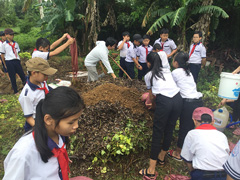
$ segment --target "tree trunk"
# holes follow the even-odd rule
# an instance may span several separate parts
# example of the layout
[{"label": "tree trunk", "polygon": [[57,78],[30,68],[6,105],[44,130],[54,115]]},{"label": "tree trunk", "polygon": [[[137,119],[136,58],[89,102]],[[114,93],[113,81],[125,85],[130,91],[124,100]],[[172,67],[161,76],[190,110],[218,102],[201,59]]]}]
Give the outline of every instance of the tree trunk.
[{"label": "tree trunk", "polygon": [[[43,7],[44,6],[39,6],[40,17],[42,20],[44,16]],[[38,0],[38,3],[41,4],[42,4],[42,0]]]},{"label": "tree trunk", "polygon": [[[201,31],[203,35],[202,40],[205,46],[207,43],[207,39],[209,35],[209,28],[211,20],[211,18],[212,14],[203,14],[200,18],[198,22],[191,26],[191,29],[198,31]],[[213,4],[213,0],[205,0],[202,2],[202,6],[212,5]]]}]

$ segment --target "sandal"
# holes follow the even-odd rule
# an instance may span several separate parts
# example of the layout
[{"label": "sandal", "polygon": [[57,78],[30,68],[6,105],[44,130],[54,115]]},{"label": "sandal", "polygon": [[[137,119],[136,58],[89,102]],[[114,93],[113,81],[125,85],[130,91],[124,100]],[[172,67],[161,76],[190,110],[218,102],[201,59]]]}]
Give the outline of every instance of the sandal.
[{"label": "sandal", "polygon": [[140,174],[140,171],[139,174],[142,175],[143,175],[143,180],[156,180],[156,179],[158,175],[157,171],[156,173],[156,170],[154,174],[148,174],[147,171],[149,169],[142,169]]},{"label": "sandal", "polygon": [[163,161],[158,158],[157,161],[158,164],[162,166],[164,166],[166,162],[165,163],[165,158]]},{"label": "sandal", "polygon": [[169,150],[167,153],[167,156],[177,161],[182,161],[182,158],[178,158],[174,156],[173,155],[174,150],[173,152],[173,150]]}]

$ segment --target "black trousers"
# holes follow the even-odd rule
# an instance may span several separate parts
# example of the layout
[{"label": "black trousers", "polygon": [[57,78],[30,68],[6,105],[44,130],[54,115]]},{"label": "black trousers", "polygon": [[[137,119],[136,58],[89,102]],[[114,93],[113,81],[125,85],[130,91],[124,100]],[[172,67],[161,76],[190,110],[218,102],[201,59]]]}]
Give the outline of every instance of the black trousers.
[{"label": "black trousers", "polygon": [[182,99],[179,92],[174,97],[170,98],[159,94],[156,97],[156,107],[154,115],[153,126],[152,142],[151,147],[151,151],[150,158],[156,161],[161,150],[161,141],[163,137],[163,143],[162,148],[165,152],[166,151],[168,150],[171,144],[172,139],[173,131],[175,127],[176,123],[177,120],[180,115],[182,107]]},{"label": "black trousers", "polygon": [[195,83],[197,83],[198,77],[198,75],[201,69],[201,64],[199,64],[189,63],[189,68],[194,78]]},{"label": "black trousers", "polygon": [[232,118],[233,122],[239,121],[240,119],[240,97],[239,95],[238,99],[233,102],[225,103],[228,105],[233,109]]},{"label": "black trousers", "polygon": [[16,79],[16,72],[19,75],[24,85],[26,81],[26,77],[24,73],[21,65],[20,60],[16,60],[18,59],[14,60],[8,60],[4,62],[6,62],[7,70],[9,74],[10,79],[12,87],[14,91],[14,93],[17,93],[18,92],[17,88]]},{"label": "black trousers", "polygon": [[203,103],[201,99],[192,100],[188,99],[183,99],[183,105],[181,114],[180,119],[180,124],[178,138],[177,147],[182,148],[184,141],[185,138],[187,134],[190,130],[194,129],[194,125],[195,126],[192,118],[192,114],[195,109],[203,106]]},{"label": "black trousers", "polygon": [[140,62],[138,63],[142,66],[142,70],[139,70],[138,68],[138,80],[142,80],[142,79],[146,74],[148,70],[147,63],[140,63]]},{"label": "black trousers", "polygon": [[[125,58],[127,57],[120,57],[120,65],[126,72],[127,68],[126,70]],[[123,77],[124,73],[120,68],[119,71],[119,77]]]},{"label": "black trousers", "polygon": [[125,60],[126,69],[129,76],[133,79],[135,78],[134,64],[134,62],[126,62]]}]

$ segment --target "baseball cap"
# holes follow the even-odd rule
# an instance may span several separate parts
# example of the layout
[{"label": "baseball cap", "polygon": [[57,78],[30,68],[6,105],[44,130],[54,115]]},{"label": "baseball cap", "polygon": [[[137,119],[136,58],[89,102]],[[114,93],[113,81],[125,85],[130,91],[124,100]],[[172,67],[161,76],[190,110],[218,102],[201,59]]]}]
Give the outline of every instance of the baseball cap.
[{"label": "baseball cap", "polygon": [[203,114],[207,114],[211,116],[212,122],[214,120],[214,116],[212,110],[208,108],[204,107],[200,107],[196,108],[193,112],[192,118],[198,121],[201,121],[201,118]]},{"label": "baseball cap", "polygon": [[143,41],[142,36],[139,34],[134,34],[133,36],[133,40],[135,40],[141,42]]},{"label": "baseball cap", "polygon": [[4,36],[5,35],[4,31],[0,31],[0,36]]},{"label": "baseball cap", "polygon": [[52,75],[56,73],[57,71],[57,69],[50,67],[49,63],[45,60],[41,58],[36,57],[31,59],[26,62],[27,70],[28,71],[37,71],[42,73],[46,75]]},{"label": "baseball cap", "polygon": [[14,33],[14,31],[12,29],[8,28],[4,30],[4,33],[7,34],[13,35]]}]

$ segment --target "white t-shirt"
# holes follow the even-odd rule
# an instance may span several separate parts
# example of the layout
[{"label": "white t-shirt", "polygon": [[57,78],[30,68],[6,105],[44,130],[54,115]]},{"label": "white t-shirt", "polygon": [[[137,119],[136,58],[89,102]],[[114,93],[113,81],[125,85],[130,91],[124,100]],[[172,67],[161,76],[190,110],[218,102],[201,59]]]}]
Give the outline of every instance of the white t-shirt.
[{"label": "white t-shirt", "polygon": [[147,62],[146,59],[146,57],[147,59],[146,54],[147,56],[146,51],[147,53],[146,48],[147,48],[148,52],[148,54],[152,51],[153,47],[150,45],[148,45],[148,47],[144,48],[146,47],[143,45],[142,45],[138,47],[139,53],[139,57],[138,61],[141,63],[146,63]]},{"label": "white t-shirt", "polygon": [[168,68],[170,71],[170,67],[166,52],[164,51],[159,51],[158,54],[159,55],[162,62],[162,67],[164,68]]},{"label": "white t-shirt", "polygon": [[[3,43],[0,39],[0,50],[3,48],[1,47],[3,44]],[[1,56],[1,51],[0,54]]]},{"label": "white t-shirt", "polygon": [[[127,52],[129,48],[128,47],[127,43],[125,42],[122,49],[120,51],[120,57],[126,57]],[[133,46],[133,43],[130,41],[128,41],[129,45],[132,46]],[[117,47],[121,46],[119,45],[124,41],[121,41],[119,42]]]},{"label": "white t-shirt", "polygon": [[[206,58],[206,48],[204,47],[202,43],[198,43],[195,48],[194,51],[190,57],[188,62],[191,63],[197,64],[201,64],[202,58]],[[191,52],[194,44],[193,43],[190,47],[189,56]]]},{"label": "white t-shirt", "polygon": [[49,52],[44,52],[36,50],[32,53],[32,58],[38,57],[43,59],[48,60],[49,58]]},{"label": "white t-shirt", "polygon": [[177,49],[177,47],[175,43],[172,39],[168,38],[164,43],[160,40],[162,39],[161,38],[157,39],[154,43],[154,44],[158,44],[156,43],[161,44],[159,45],[163,48],[163,52],[164,51],[168,54],[166,55],[171,54],[172,51],[176,49]]},{"label": "white t-shirt", "polygon": [[223,165],[226,161],[229,155],[230,150],[229,147],[227,138],[223,133],[219,131],[213,126],[209,124],[202,124],[197,128],[193,130],[189,131],[184,141],[183,147],[181,152],[181,156],[184,160],[188,162],[192,162],[192,165],[194,169],[204,170],[211,171],[218,171],[223,170]]},{"label": "white t-shirt", "polygon": [[162,73],[165,80],[164,80],[161,78],[154,78],[153,76],[153,80],[152,87],[150,82],[152,74],[152,72],[151,71],[146,74],[145,77],[144,77],[147,88],[147,89],[151,89],[153,94],[155,95],[160,94],[167,97],[171,98],[175,96],[179,91],[181,89],[179,89],[174,81],[170,70],[166,68],[162,68]]},{"label": "white t-shirt", "polygon": [[228,174],[234,179],[240,179],[240,141],[238,141],[238,143],[236,145],[228,158],[227,162],[223,165],[223,167],[227,173]]},{"label": "white t-shirt", "polygon": [[109,52],[106,46],[106,45],[105,41],[97,41],[96,43],[96,47],[91,50],[91,51],[86,57],[84,62],[85,66],[96,66],[99,61],[101,60],[107,69],[109,71],[106,73],[113,73],[113,72],[112,68],[108,59],[108,54]]},{"label": "white t-shirt", "polygon": [[139,50],[137,46],[133,45],[134,46],[130,46],[127,52],[127,54],[125,60],[127,62],[135,62],[131,59],[135,58],[135,59],[140,56]]},{"label": "white t-shirt", "polygon": [[180,93],[182,97],[182,98],[199,99],[201,96],[202,98],[202,93],[198,92],[197,91],[196,82],[195,84],[194,79],[190,71],[188,72],[190,73],[189,76],[188,76],[183,68],[178,68],[174,70],[173,69],[172,74],[173,78],[177,85],[180,89]]},{"label": "white t-shirt", "polygon": [[[4,180],[60,180],[59,173],[59,165],[58,161],[56,157],[51,157],[48,161],[47,163],[44,163],[41,158],[40,154],[37,149],[36,146],[32,133],[29,134],[24,136],[20,138],[8,154],[5,160],[4,161],[4,169],[5,173],[3,179]],[[48,139],[48,145],[50,149],[57,147],[61,148],[63,145],[63,141],[60,135],[59,137],[59,144],[57,145],[54,141],[49,138]]]},{"label": "white t-shirt", "polygon": [[[40,87],[34,84],[32,84],[27,78],[27,82],[22,90],[21,95],[20,93],[19,99],[18,99],[22,108],[24,115],[24,117],[31,117],[35,118],[36,111],[36,107],[38,103],[40,100],[45,98],[45,94],[44,90],[40,90],[36,88],[40,88]],[[44,83],[48,90],[49,90],[47,83],[45,81],[42,83],[42,88],[44,85]]]},{"label": "white t-shirt", "polygon": [[20,58],[18,54],[20,51],[20,50],[19,46],[17,42],[13,41],[14,44],[15,42],[15,47],[14,47],[16,54],[14,53],[13,48],[8,44],[10,43],[7,39],[2,45],[1,47],[0,45],[0,52],[3,54],[5,54],[5,61],[13,60],[17,59],[20,60]]}]

